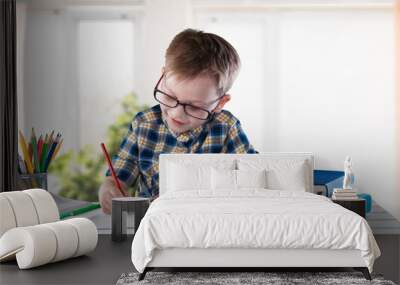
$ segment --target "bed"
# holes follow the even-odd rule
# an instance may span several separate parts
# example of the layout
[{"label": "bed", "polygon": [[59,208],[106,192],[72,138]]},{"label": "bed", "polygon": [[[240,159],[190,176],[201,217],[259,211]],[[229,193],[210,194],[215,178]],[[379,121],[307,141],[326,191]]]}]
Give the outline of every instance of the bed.
[{"label": "bed", "polygon": [[322,196],[313,193],[313,177],[314,161],[312,153],[264,153],[262,154],[161,154],[159,161],[160,196],[151,204],[134,237],[132,244],[132,263],[140,273],[139,280],[143,279],[148,271],[156,268],[211,267],[236,268],[243,272],[245,268],[298,267],[350,267],[362,271],[366,279],[370,279],[374,261],[381,253],[365,219]]}]

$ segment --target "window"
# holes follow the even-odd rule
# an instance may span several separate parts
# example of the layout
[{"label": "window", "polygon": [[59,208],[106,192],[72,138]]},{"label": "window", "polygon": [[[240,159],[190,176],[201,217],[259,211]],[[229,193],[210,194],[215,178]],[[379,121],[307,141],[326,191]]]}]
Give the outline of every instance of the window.
[{"label": "window", "polygon": [[93,201],[97,200],[97,192],[107,166],[103,160],[100,143],[105,142],[111,154],[120,142],[122,134],[126,132],[128,126],[127,122],[132,119],[132,113],[141,106],[136,100],[136,71],[137,48],[140,37],[141,14],[139,5],[127,6],[80,6],[66,1],[54,8],[51,3],[29,3],[25,11],[26,25],[20,25],[19,30],[25,52],[23,59],[23,93],[19,99],[23,108],[19,125],[25,136],[29,137],[33,126],[37,135],[53,131],[62,133],[64,141],[58,156],[64,159],[52,161],[54,169],[50,170],[48,180],[48,190],[69,198]]},{"label": "window", "polygon": [[[198,5],[195,15],[196,26],[206,31],[217,33],[232,43],[241,57],[243,67],[239,76],[231,91],[232,101],[227,104],[226,108],[239,118],[250,139],[259,151],[306,151],[311,149],[322,155],[332,155],[324,152],[323,142],[337,139],[337,132],[333,133],[329,130],[341,130],[340,125],[352,125],[341,132],[340,136],[346,138],[352,137],[357,130],[369,128],[364,122],[369,121],[373,124],[382,124],[384,120],[389,123],[388,130],[394,129],[394,109],[390,107],[394,100],[394,29],[393,6],[387,5],[379,6],[361,5],[354,6],[307,5],[254,5],[253,10],[250,5],[242,7],[238,5]],[[368,143],[368,132],[365,132],[364,142]],[[341,150],[337,149],[334,153],[342,156]],[[354,147],[359,144],[359,140],[354,140]]]},{"label": "window", "polygon": [[[232,90],[232,101],[226,105],[241,121],[256,149],[263,152],[286,151],[313,152],[316,162],[315,169],[343,170],[343,161],[347,155],[352,155],[357,186],[361,192],[371,193],[376,200],[398,217],[397,191],[396,180],[396,159],[395,66],[395,36],[394,1],[278,1],[231,1],[212,1],[202,0],[194,2],[196,26],[210,32],[215,32],[231,41],[238,51],[243,63],[243,68]],[[250,104],[253,100],[260,105]]]},{"label": "window", "polygon": [[230,111],[239,118],[246,133],[251,140],[252,144],[258,149],[264,144],[264,138],[259,135],[265,132],[267,114],[263,111],[266,104],[266,67],[265,62],[268,55],[267,48],[268,43],[266,39],[267,34],[266,19],[259,17],[259,18],[248,15],[243,15],[238,17],[235,15],[223,15],[221,16],[212,16],[201,19],[201,29],[220,35],[234,46],[242,60],[242,65],[238,80],[234,84],[232,90],[227,93],[231,95],[231,101],[226,105],[226,109]]},{"label": "window", "polygon": [[133,71],[134,63],[134,25],[133,21],[117,20],[108,21],[100,20],[80,20],[78,23],[78,46],[79,100],[76,105],[79,109],[79,149],[88,144],[98,146],[100,142],[105,142],[107,127],[116,117],[122,110],[121,103],[124,97],[134,90],[134,75]]}]

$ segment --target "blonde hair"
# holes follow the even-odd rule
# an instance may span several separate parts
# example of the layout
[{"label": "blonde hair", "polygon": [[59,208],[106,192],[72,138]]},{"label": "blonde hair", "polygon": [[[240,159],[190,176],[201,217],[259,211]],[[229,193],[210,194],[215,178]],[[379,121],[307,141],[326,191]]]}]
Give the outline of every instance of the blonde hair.
[{"label": "blonde hair", "polygon": [[231,87],[236,78],[240,68],[240,57],[232,45],[220,36],[214,34],[192,29],[186,29],[175,36],[166,50],[165,59],[165,71],[173,73],[180,79],[192,79],[200,75],[206,75],[215,80],[217,89],[220,95],[225,94]]}]

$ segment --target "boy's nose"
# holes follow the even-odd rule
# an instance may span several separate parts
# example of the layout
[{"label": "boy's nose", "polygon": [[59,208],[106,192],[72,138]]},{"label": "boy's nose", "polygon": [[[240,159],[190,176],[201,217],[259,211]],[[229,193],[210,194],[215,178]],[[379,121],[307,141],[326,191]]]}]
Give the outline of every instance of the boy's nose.
[{"label": "boy's nose", "polygon": [[184,111],[184,107],[182,105],[178,105],[178,106],[174,108],[170,108],[169,112],[168,112],[174,119],[182,121],[186,118],[186,115]]}]

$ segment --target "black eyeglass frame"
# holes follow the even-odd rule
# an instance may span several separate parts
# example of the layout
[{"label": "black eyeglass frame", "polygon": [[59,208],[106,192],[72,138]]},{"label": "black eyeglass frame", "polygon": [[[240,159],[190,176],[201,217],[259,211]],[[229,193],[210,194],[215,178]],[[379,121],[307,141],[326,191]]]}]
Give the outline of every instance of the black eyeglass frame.
[{"label": "black eyeglass frame", "polygon": [[[158,89],[158,87],[165,74],[163,73],[157,83],[153,91],[153,95],[155,100],[161,104],[170,108],[175,108],[179,105],[182,105],[184,109],[185,114],[189,116],[197,119],[206,121],[207,120],[211,119],[214,114],[214,113],[207,110],[203,108],[186,103],[182,103],[176,98],[171,95],[164,92]],[[203,118],[199,118],[190,114],[186,111],[186,106],[190,106],[190,107],[199,109],[203,111],[207,112],[208,116],[204,120]],[[171,99],[176,101],[176,105],[174,106],[169,106],[157,99],[157,95],[156,97],[157,92],[159,92],[168,97]],[[214,100],[213,101],[209,103],[212,104],[220,100],[221,100],[224,95],[223,95]]]}]

